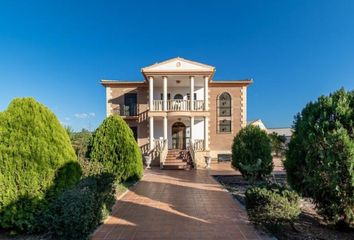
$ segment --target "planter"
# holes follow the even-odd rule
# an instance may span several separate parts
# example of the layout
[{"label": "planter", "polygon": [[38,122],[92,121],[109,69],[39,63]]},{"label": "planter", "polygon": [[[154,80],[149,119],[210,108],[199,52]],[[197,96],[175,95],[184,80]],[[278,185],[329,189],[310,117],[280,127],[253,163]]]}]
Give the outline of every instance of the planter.
[{"label": "planter", "polygon": [[211,157],[209,156],[205,156],[205,158],[206,168],[209,169],[210,167],[211,161]]},{"label": "planter", "polygon": [[148,169],[152,168],[150,166],[152,159],[151,160],[151,155],[145,154],[147,155],[144,155],[145,164],[147,169]]}]

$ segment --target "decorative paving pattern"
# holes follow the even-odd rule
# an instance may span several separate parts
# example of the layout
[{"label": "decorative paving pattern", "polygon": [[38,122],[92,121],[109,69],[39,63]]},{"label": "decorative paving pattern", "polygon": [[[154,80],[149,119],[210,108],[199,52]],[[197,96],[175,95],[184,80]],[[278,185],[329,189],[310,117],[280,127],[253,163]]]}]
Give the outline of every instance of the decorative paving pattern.
[{"label": "decorative paving pattern", "polygon": [[243,208],[232,199],[231,195],[222,188],[209,174],[211,171],[200,170],[182,171],[173,171],[155,169],[146,171],[142,180],[135,186],[121,199],[116,202],[111,215],[104,224],[99,227],[92,236],[93,240],[140,239],[232,239],[270,239],[267,235],[255,229],[247,220],[247,214]]}]

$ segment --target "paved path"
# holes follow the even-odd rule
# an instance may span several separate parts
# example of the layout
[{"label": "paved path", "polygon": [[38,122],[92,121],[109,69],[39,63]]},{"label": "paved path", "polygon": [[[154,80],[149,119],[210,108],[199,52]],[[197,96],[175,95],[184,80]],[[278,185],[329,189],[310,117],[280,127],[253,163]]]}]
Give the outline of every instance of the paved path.
[{"label": "paved path", "polygon": [[231,195],[227,192],[209,175],[209,171],[203,170],[179,171],[154,169],[145,172],[144,178],[121,199],[116,202],[111,215],[104,224],[99,227],[95,232],[92,239],[96,240],[117,239],[196,239],[200,240],[213,239],[270,239],[262,233],[256,231],[252,224],[248,223],[246,211],[232,199]]}]

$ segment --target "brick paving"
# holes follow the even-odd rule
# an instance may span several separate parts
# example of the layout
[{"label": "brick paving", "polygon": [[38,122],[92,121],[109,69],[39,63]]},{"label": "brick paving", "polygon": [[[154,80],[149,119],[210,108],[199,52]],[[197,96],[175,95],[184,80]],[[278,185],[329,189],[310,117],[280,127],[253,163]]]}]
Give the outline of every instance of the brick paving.
[{"label": "brick paving", "polygon": [[[248,222],[247,215],[245,211],[238,203],[234,201],[229,193],[225,190],[210,176],[214,170],[203,170],[179,171],[154,169],[145,171],[143,179],[126,194],[121,199],[116,202],[111,215],[95,232],[92,236],[93,240],[134,239],[231,239],[271,239],[262,232],[255,229],[252,224]],[[224,169],[230,171],[230,168],[223,167],[215,171],[222,173]]]}]

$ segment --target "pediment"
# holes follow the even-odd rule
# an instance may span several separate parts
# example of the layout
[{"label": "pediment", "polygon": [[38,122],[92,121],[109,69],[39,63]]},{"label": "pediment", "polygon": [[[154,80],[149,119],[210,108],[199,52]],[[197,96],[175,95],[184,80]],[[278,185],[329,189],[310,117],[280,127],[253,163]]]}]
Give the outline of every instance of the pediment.
[{"label": "pediment", "polygon": [[142,68],[142,72],[144,73],[161,72],[189,72],[187,71],[194,72],[212,72],[216,69],[214,67],[193,61],[192,61],[178,57],[176,58],[171,59],[158,63]]}]

